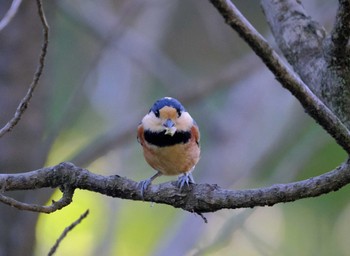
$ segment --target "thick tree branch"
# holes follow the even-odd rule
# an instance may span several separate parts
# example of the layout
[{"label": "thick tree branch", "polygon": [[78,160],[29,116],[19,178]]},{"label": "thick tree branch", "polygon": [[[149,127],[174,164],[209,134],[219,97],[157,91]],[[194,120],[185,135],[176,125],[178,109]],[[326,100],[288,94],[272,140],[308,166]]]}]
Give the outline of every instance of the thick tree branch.
[{"label": "thick tree branch", "polygon": [[48,43],[49,29],[46,19],[41,0],[37,0],[38,12],[43,29],[44,38],[39,59],[39,64],[35,73],[32,81],[25,96],[20,102],[13,117],[5,126],[0,129],[0,138],[5,134],[12,130],[17,124],[21,118],[23,114],[27,108],[29,103],[38,84],[44,68],[44,64],[47,52]]},{"label": "thick tree branch", "polygon": [[339,118],[344,123],[347,128],[350,128],[350,52],[349,48],[350,20],[349,0],[339,0],[339,6],[336,20],[332,34],[328,37],[325,29],[310,17],[307,14],[300,1],[290,0],[261,0],[261,4],[268,22],[276,40],[282,52],[294,69],[308,86]]},{"label": "thick tree branch", "polygon": [[123,199],[140,200],[170,205],[191,212],[201,213],[208,212],[214,212],[222,209],[249,208],[257,206],[271,206],[278,203],[289,202],[310,197],[314,197],[337,190],[350,183],[350,163],[349,160],[334,170],[319,176],[305,180],[286,184],[276,184],[269,187],[243,190],[227,190],[213,184],[194,184],[180,192],[174,182],[150,186],[145,192],[143,199],[137,182],[116,175],[112,176],[103,176],[92,173],[85,169],[76,166],[70,163],[62,163],[56,166],[43,168],[35,171],[17,174],[0,174],[0,186],[3,191],[38,189],[46,187],[54,188],[59,187],[70,188],[72,192],[76,188],[97,192],[109,196]]},{"label": "thick tree branch", "polygon": [[270,28],[279,47],[288,61],[308,86],[315,92],[319,86],[319,81],[320,77],[316,73],[321,72],[325,63],[323,56],[323,41],[326,36],[326,31],[307,14],[300,1],[290,0],[277,1],[267,0],[261,0],[261,5]]},{"label": "thick tree branch", "polygon": [[297,98],[308,114],[316,120],[337,142],[340,145],[344,148],[347,153],[350,153],[350,134],[348,130],[333,112],[317,98],[298,76],[291,70],[288,67],[266,41],[244,17],[234,5],[228,0],[211,0],[211,2],[218,10],[225,20],[227,24],[231,26],[249,45],[262,60],[275,76],[277,80]]}]

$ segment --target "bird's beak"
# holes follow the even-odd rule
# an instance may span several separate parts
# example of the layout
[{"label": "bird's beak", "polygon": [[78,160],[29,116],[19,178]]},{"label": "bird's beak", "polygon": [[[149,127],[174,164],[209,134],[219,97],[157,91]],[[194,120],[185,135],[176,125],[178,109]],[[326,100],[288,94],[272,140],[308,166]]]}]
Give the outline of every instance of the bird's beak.
[{"label": "bird's beak", "polygon": [[165,133],[166,135],[170,135],[173,136],[175,134],[176,130],[175,124],[171,119],[167,119],[163,124],[163,125],[165,128]]}]

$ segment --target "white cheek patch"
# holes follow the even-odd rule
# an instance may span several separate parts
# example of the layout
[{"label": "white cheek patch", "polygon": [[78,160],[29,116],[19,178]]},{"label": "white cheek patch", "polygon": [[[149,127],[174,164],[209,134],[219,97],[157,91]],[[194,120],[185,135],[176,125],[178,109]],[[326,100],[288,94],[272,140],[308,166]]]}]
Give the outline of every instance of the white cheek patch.
[{"label": "white cheek patch", "polygon": [[[160,118],[157,118],[153,112],[150,112],[142,119],[142,123],[144,127],[145,130],[150,130],[156,132],[161,132],[165,130],[165,129],[163,125],[164,120],[163,122]],[[175,127],[170,131],[169,129],[169,135],[171,132],[180,131],[189,131],[193,125],[193,120],[189,113],[187,112],[183,112],[180,117],[175,120]]]},{"label": "white cheek patch", "polygon": [[154,113],[153,112],[149,112],[142,120],[142,123],[144,127],[145,130],[159,131],[163,131],[164,129],[164,128],[160,119],[156,117]]},{"label": "white cheek patch", "polygon": [[193,124],[193,120],[189,113],[187,112],[183,112],[181,115],[175,122],[177,130],[186,131],[190,130]]}]

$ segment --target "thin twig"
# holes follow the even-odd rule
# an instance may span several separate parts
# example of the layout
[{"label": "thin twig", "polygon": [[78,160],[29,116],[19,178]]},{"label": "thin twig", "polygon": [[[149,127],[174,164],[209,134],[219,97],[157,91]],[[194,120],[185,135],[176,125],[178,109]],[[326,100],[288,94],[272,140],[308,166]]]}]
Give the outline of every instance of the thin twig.
[{"label": "thin twig", "polygon": [[316,120],[337,142],[347,153],[350,153],[350,132],[340,120],[306,85],[285,63],[281,58],[270,46],[266,41],[244,17],[230,0],[210,0],[210,1],[224,18],[227,24],[231,26],[249,45],[252,49],[262,60],[270,70],[276,77],[283,87],[287,89],[297,98],[308,114]]},{"label": "thin twig", "polygon": [[5,134],[12,130],[17,124],[21,118],[23,114],[27,108],[30,101],[33,95],[34,91],[38,84],[40,78],[42,74],[44,67],[45,60],[47,53],[47,49],[49,41],[49,30],[41,0],[37,0],[38,13],[43,27],[43,36],[44,34],[43,44],[41,49],[41,53],[39,59],[39,64],[26,94],[19,104],[13,117],[0,131],[0,138]]},{"label": "thin twig", "polygon": [[53,255],[56,251],[58,247],[62,241],[66,236],[68,233],[69,232],[79,224],[81,223],[81,221],[87,217],[89,213],[89,210],[86,210],[77,220],[67,227],[64,230],[60,236],[56,241],[56,242],[52,248],[50,250],[48,254],[48,256],[49,256]]},{"label": "thin twig", "polygon": [[64,190],[64,191],[61,199],[57,201],[52,201],[52,204],[48,206],[44,206],[35,204],[29,204],[21,202],[9,197],[5,196],[2,194],[0,194],[0,202],[4,203],[8,205],[16,208],[20,210],[24,210],[28,211],[46,213],[51,213],[55,211],[59,210],[68,205],[72,202],[72,198],[73,196],[74,190],[70,188],[68,188]]},{"label": "thin twig", "polygon": [[1,18],[0,25],[0,32],[9,24],[14,17],[18,11],[20,4],[21,6],[22,0],[13,0],[13,1],[9,9],[2,19]]},{"label": "thin twig", "polygon": [[205,224],[209,223],[208,222],[207,218],[204,216],[205,215],[200,212],[194,212],[201,217]]}]

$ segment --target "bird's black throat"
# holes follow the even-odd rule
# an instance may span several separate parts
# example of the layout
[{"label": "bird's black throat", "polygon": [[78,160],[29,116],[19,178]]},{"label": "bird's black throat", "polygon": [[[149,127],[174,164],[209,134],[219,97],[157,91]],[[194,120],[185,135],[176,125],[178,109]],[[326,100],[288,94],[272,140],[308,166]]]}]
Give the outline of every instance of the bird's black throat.
[{"label": "bird's black throat", "polygon": [[153,132],[149,130],[145,130],[147,131],[144,131],[144,137],[147,142],[153,145],[161,147],[171,146],[176,144],[187,143],[190,139],[192,134],[188,131],[176,131],[173,136],[169,135],[170,134],[165,134],[165,131],[159,132]]}]

